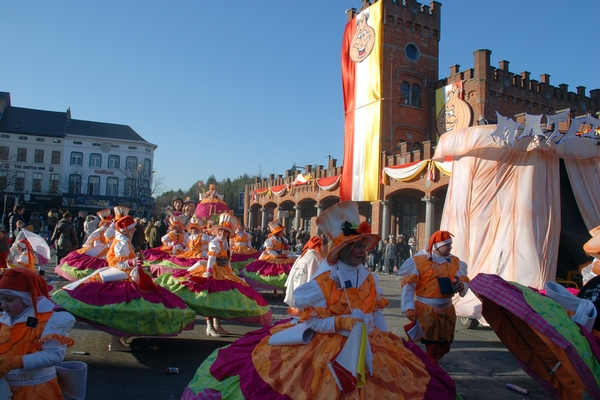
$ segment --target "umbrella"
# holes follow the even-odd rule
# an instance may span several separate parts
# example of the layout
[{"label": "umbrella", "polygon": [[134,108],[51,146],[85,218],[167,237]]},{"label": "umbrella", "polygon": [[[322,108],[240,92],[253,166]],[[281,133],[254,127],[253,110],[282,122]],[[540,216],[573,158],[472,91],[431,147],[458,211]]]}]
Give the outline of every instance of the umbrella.
[{"label": "umbrella", "polygon": [[600,364],[595,357],[590,343],[582,332],[580,326],[571,320],[565,309],[553,300],[530,288],[514,283],[510,283],[496,275],[481,273],[471,280],[469,287],[482,302],[482,315],[493,329],[524,370],[552,395],[561,399],[582,399],[585,391],[593,398],[600,398]]},{"label": "umbrella", "polygon": [[45,239],[39,235],[29,231],[25,229],[21,230],[21,231],[32,246],[32,250],[43,257],[47,259],[51,259],[50,249]]}]

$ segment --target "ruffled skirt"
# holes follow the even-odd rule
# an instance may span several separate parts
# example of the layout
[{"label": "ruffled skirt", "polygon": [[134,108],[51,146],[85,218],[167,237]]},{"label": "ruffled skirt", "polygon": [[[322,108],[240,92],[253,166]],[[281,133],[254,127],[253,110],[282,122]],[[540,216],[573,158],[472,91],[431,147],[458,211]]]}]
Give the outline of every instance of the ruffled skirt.
[{"label": "ruffled skirt", "polygon": [[456,399],[456,388],[454,382],[442,368],[434,364],[418,346],[401,340],[395,341],[376,329],[367,337],[373,353],[373,375],[366,374],[366,385],[347,396],[340,391],[328,366],[330,361],[344,345],[347,339],[339,334],[325,334],[315,333],[311,341],[305,345],[287,346],[271,346],[267,343],[271,335],[291,326],[288,320],[251,332],[227,347],[216,350],[201,365],[182,395],[182,400],[213,398],[270,400],[275,399],[409,399]]}]

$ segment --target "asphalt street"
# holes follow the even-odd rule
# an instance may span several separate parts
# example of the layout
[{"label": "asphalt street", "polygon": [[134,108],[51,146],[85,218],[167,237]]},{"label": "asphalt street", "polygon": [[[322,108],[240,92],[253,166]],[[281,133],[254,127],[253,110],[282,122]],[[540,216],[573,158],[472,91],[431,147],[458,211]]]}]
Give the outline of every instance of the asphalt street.
[{"label": "asphalt street", "polygon": [[[178,399],[199,366],[212,351],[228,344],[250,331],[259,328],[255,326],[224,322],[224,327],[234,334],[218,338],[209,338],[206,334],[204,317],[198,315],[194,330],[185,331],[176,337],[137,337],[130,340],[131,352],[108,352],[110,336],[84,323],[77,322],[71,334],[76,344],[68,349],[66,359],[86,362],[88,366],[87,388],[86,399],[93,400],[116,399],[123,400],[136,399]],[[490,328],[481,326],[474,329],[457,329],[451,352],[441,360],[441,365],[455,380],[458,392],[464,400],[479,399],[499,400],[524,399],[550,399],[550,395],[520,368],[514,358]],[[400,290],[398,277],[378,273],[380,281],[390,305],[386,310],[386,318],[391,331],[404,337],[403,326],[409,322],[400,312]],[[287,305],[283,304],[282,297],[274,298],[270,292],[262,293],[272,306],[274,321],[286,318]],[[46,269],[46,278],[52,286],[60,287],[67,282],[53,273],[54,265],[50,264]],[[507,388],[507,382],[529,390],[529,395],[524,395]],[[169,367],[178,369],[179,374],[168,373]]]}]

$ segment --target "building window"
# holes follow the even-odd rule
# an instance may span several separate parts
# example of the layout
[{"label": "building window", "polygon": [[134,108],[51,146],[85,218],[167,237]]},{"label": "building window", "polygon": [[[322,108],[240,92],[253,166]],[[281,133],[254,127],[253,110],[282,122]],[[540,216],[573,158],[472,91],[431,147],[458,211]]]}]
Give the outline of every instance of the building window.
[{"label": "building window", "polygon": [[419,48],[418,48],[415,44],[411,43],[405,46],[405,53],[407,57],[408,58],[413,61],[415,61],[419,58],[420,54]]},{"label": "building window", "polygon": [[100,183],[100,177],[98,176],[90,176],[88,179],[88,194],[93,195],[99,195]]},{"label": "building window", "polygon": [[25,188],[25,172],[16,172],[15,185],[15,190],[18,191],[23,191]]},{"label": "building window", "polygon": [[36,141],[40,142],[44,142],[46,140],[43,138],[36,138]]},{"label": "building window", "polygon": [[5,134],[1,134],[0,137],[2,138],[6,138],[6,139],[10,138],[10,135]]},{"label": "building window", "polygon": [[26,162],[27,160],[27,149],[25,148],[18,148],[17,151],[17,159],[16,161],[22,162]]},{"label": "building window", "polygon": [[60,175],[58,174],[51,174],[50,177],[50,181],[49,192],[52,193],[58,193],[59,189]]},{"label": "building window", "polygon": [[34,153],[34,162],[37,163],[43,163],[44,161],[44,150],[36,149]]},{"label": "building window", "polygon": [[126,169],[129,170],[133,170],[137,169],[138,164],[137,161],[137,157],[129,156],[126,159]]},{"label": "building window", "polygon": [[109,155],[108,160],[108,168],[111,169],[119,169],[120,167],[120,157],[117,155]]},{"label": "building window", "polygon": [[101,143],[92,143],[93,146],[97,147],[101,147]]},{"label": "building window", "polygon": [[410,104],[410,85],[407,81],[403,81],[401,84],[401,89],[400,104]]},{"label": "building window", "polygon": [[8,160],[9,158],[9,147],[5,146],[0,146],[0,160]]},{"label": "building window", "polygon": [[415,228],[417,225],[419,206],[418,208],[418,203],[406,203],[402,205],[402,224],[401,228],[403,233],[408,235],[415,234]]},{"label": "building window", "polygon": [[54,143],[62,143],[62,140],[58,139],[54,139],[53,142]]},{"label": "building window", "polygon": [[89,166],[91,167],[100,168],[101,166],[102,161],[102,157],[101,155],[96,153],[91,153],[90,156]]},{"label": "building window", "polygon": [[8,185],[8,173],[9,172],[0,170],[0,190],[6,190],[6,189]]},{"label": "building window", "polygon": [[129,146],[128,149],[132,150],[136,150],[138,148],[135,146]]},{"label": "building window", "polygon": [[73,144],[80,145],[84,144],[80,141],[74,141]]},{"label": "building window", "polygon": [[68,193],[75,194],[80,194],[81,192],[81,175],[77,174],[73,174],[69,176],[69,189]]},{"label": "building window", "polygon": [[112,177],[108,177],[107,180],[106,195],[109,196],[118,196],[118,178]]},{"label": "building window", "polygon": [[420,107],[420,88],[418,84],[413,84],[413,85],[411,89],[411,100],[410,104],[416,107]]},{"label": "building window", "polygon": [[74,165],[81,166],[83,165],[83,154],[80,152],[72,152],[71,155],[71,160],[70,165]]},{"label": "building window", "polygon": [[35,192],[41,192],[42,190],[42,186],[43,174],[41,173],[34,173],[33,176],[32,191]]},{"label": "building window", "polygon": [[124,196],[127,197],[136,197],[135,194],[135,179],[131,178],[126,178],[125,181],[125,187]]},{"label": "building window", "polygon": [[59,151],[52,151],[51,162],[51,164],[60,164],[61,162],[61,152]]},{"label": "building window", "polygon": [[146,177],[150,177],[152,170],[151,160],[147,158],[145,158],[144,161],[144,168]]},{"label": "building window", "polygon": [[411,88],[410,84],[406,81],[402,81],[401,86],[400,104],[407,105],[411,105],[416,107],[420,107],[420,86],[417,84],[413,84]]},{"label": "building window", "polygon": [[28,140],[28,137],[26,136],[19,136],[19,140]]}]

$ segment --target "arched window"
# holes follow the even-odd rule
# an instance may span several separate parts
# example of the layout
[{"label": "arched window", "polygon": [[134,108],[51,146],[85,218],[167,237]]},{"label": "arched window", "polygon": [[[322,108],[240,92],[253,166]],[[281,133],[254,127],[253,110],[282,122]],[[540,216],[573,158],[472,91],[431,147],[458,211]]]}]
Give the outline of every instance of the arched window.
[{"label": "arched window", "polygon": [[420,88],[418,84],[413,84],[411,91],[411,98],[410,105],[417,107],[420,107]]},{"label": "arched window", "polygon": [[410,104],[410,85],[407,81],[403,81],[401,84],[401,94],[400,103],[403,104]]}]

